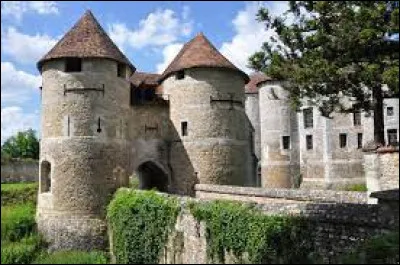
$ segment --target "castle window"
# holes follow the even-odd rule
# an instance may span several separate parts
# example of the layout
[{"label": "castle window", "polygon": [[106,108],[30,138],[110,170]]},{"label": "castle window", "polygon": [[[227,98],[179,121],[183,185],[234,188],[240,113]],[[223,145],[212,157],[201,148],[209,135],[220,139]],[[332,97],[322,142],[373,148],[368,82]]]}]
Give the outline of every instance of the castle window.
[{"label": "castle window", "polygon": [[188,123],[186,122],[181,122],[181,132],[182,136],[187,136],[188,134],[188,130],[187,126],[188,128]]},{"label": "castle window", "polygon": [[362,147],[363,135],[362,133],[358,133],[357,136],[357,143],[358,149],[361,149]]},{"label": "castle window", "polygon": [[313,110],[312,108],[308,108],[303,110],[304,122],[304,128],[312,128],[313,126]]},{"label": "castle window", "polygon": [[98,125],[97,132],[100,133],[101,133],[102,129],[101,128],[101,120],[99,116],[98,121]]},{"label": "castle window", "polygon": [[42,161],[41,165],[40,166],[40,187],[41,193],[48,192],[50,191],[51,187],[51,164],[47,161]]},{"label": "castle window", "polygon": [[119,63],[118,62],[117,69],[117,75],[118,77],[122,77],[125,78],[126,72],[126,68],[125,64]]},{"label": "castle window", "polygon": [[392,107],[387,107],[387,116],[393,116],[394,114],[394,108]]},{"label": "castle window", "polygon": [[81,72],[82,70],[82,59],[80,58],[66,58],[65,65],[65,72]]},{"label": "castle window", "polygon": [[185,75],[183,70],[179,71],[178,71],[175,76],[177,80],[179,80],[184,79]]},{"label": "castle window", "polygon": [[306,149],[309,150],[313,149],[313,136],[311,135],[306,135]]},{"label": "castle window", "polygon": [[354,112],[353,113],[353,125],[356,126],[360,126],[361,124],[361,112],[362,111],[358,110]]},{"label": "castle window", "polygon": [[391,145],[398,145],[397,136],[397,129],[389,129],[387,130],[388,144]]},{"label": "castle window", "polygon": [[347,145],[347,134],[343,133],[341,133],[340,135],[339,133],[340,148],[345,148]]},{"label": "castle window", "polygon": [[282,139],[283,149],[290,149],[290,136],[283,136]]}]

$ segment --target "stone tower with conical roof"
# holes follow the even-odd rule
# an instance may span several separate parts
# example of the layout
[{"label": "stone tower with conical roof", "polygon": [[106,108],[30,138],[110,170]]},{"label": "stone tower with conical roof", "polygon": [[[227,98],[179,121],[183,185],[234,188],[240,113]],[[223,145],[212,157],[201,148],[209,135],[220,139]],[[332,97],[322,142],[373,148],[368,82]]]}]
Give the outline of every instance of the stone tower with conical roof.
[{"label": "stone tower with conical roof", "polygon": [[171,164],[174,173],[171,186],[177,193],[192,194],[196,183],[230,185],[247,185],[253,176],[249,176],[249,131],[246,125],[247,119],[244,107],[245,94],[244,87],[249,78],[246,74],[237,68],[222,55],[217,50],[201,32],[185,45],[164,72],[160,78],[164,92],[168,96],[170,104],[170,117],[175,135],[171,143]]},{"label": "stone tower with conical roof", "polygon": [[38,227],[53,248],[101,248],[106,230],[104,219],[106,206],[111,194],[119,187],[127,184],[130,173],[128,125],[130,89],[129,78],[136,69],[111,40],[89,10],[73,27],[37,64],[43,79],[41,95],[42,105],[40,164],[40,182],[37,217]]}]

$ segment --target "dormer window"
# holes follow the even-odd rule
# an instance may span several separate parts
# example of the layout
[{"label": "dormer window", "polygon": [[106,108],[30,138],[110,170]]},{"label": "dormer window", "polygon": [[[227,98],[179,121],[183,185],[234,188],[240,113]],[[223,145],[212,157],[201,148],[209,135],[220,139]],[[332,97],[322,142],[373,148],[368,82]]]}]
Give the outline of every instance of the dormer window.
[{"label": "dormer window", "polygon": [[65,72],[81,72],[82,70],[82,59],[80,58],[66,58],[65,63]]},{"label": "dormer window", "polygon": [[126,72],[126,68],[125,64],[119,63],[118,62],[117,69],[117,76],[120,77],[125,78]]},{"label": "dormer window", "polygon": [[178,71],[175,76],[176,78],[176,80],[180,80],[184,79],[185,75],[183,70],[179,71]]}]

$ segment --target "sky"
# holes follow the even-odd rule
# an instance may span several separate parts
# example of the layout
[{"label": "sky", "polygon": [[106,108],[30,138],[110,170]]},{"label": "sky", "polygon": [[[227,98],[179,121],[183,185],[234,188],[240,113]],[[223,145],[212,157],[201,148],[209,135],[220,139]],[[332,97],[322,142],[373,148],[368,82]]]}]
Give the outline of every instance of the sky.
[{"label": "sky", "polygon": [[251,70],[246,67],[248,57],[259,49],[264,41],[268,40],[271,32],[266,31],[263,25],[256,21],[256,13],[260,6],[264,6],[277,15],[285,11],[288,3],[280,2],[198,1],[140,1],[136,2],[102,1],[57,2],[53,1],[1,1],[1,143],[18,131],[34,128],[40,137],[40,95],[41,77],[35,65],[79,19],[87,9],[90,9],[111,38],[136,67],[138,71],[161,73],[178,53],[183,44],[191,39],[199,32],[203,32],[222,54],[238,67],[249,74]]}]

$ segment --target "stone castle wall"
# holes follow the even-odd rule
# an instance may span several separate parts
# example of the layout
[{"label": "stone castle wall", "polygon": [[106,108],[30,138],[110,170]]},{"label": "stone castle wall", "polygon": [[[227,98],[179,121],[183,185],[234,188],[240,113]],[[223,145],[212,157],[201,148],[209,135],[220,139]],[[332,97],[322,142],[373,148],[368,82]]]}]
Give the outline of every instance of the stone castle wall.
[{"label": "stone castle wall", "polygon": [[37,182],[39,179],[39,162],[35,160],[20,160],[12,159],[5,161],[1,160],[1,183],[29,182]]}]

